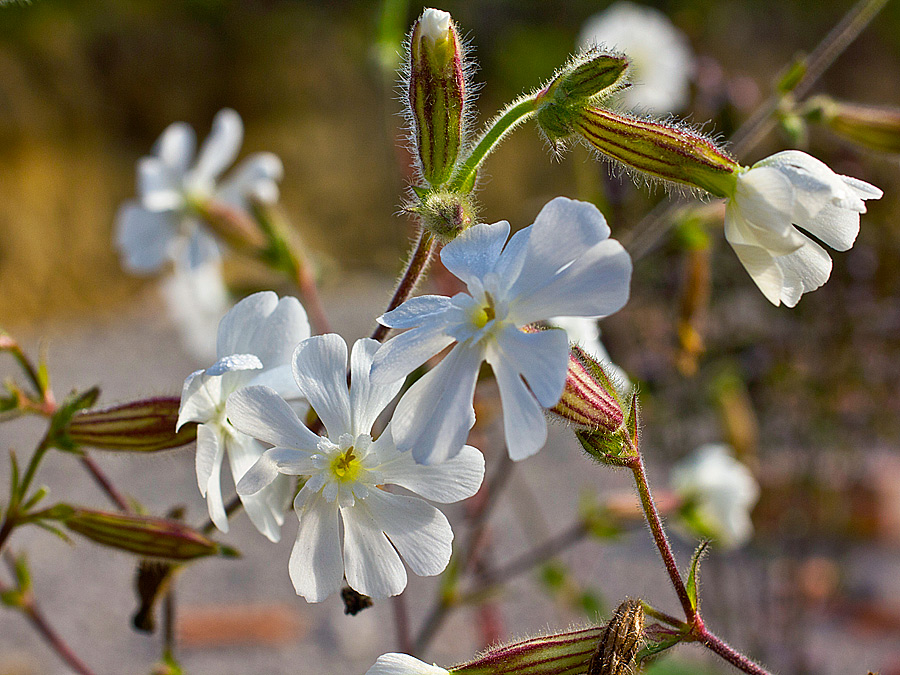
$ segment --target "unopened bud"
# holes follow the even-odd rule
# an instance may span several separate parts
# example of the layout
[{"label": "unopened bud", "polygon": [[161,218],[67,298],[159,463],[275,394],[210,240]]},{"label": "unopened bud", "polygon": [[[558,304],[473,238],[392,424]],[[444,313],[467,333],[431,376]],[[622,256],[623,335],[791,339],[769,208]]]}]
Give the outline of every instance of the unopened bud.
[{"label": "unopened bud", "polygon": [[99,511],[87,509],[72,509],[70,513],[59,516],[67,528],[97,543],[144,557],[183,561],[214,555],[233,557],[238,555],[235,550],[219,544],[192,528],[177,521],[157,517]]},{"label": "unopened bud", "polygon": [[175,432],[181,399],[172,397],[157,397],[99,409],[80,411],[73,416],[65,432],[69,439],[76,444],[107,450],[129,452],[151,452],[183,446],[196,440],[196,424],[185,425]]},{"label": "unopened bud", "polygon": [[267,244],[267,238],[261,227],[251,216],[247,211],[231,204],[213,199],[207,199],[200,201],[194,200],[191,204],[192,210],[224,241],[234,250],[255,253],[264,250]]},{"label": "unopened bud", "polygon": [[444,242],[450,241],[467,228],[474,222],[475,214],[475,209],[469,196],[451,192],[424,193],[419,204],[409,210],[418,214],[425,229]]},{"label": "unopened bud", "polygon": [[573,424],[578,430],[615,432],[622,428],[625,416],[619,394],[614,383],[608,375],[601,364],[577,344],[572,344],[570,350],[569,363],[565,388],[562,396],[558,403],[548,411]]},{"label": "unopened bud", "polygon": [[580,108],[592,101],[608,97],[625,86],[629,61],[625,55],[607,53],[598,48],[594,47],[575,57],[556,73],[553,79],[542,89],[537,98],[537,119],[540,126],[551,140],[571,134],[571,123]]},{"label": "unopened bud", "polygon": [[425,10],[413,27],[409,48],[409,101],[414,140],[424,179],[433,186],[439,186],[450,178],[461,148],[464,132],[466,89],[462,48],[456,29],[449,13],[431,8]]},{"label": "unopened bud", "polygon": [[455,675],[539,675],[584,673],[598,642],[604,631],[604,627],[590,628],[530,639],[508,645],[491,648],[477,660],[455,667],[450,671]]},{"label": "unopened bud", "polygon": [[629,675],[634,672],[636,658],[644,640],[644,618],[643,605],[640,600],[626,600],[618,608],[606,628],[593,654],[587,671],[588,675]]},{"label": "unopened bud", "polygon": [[895,154],[900,153],[900,108],[892,107],[869,106],[840,102],[821,95],[811,100],[806,108],[806,118],[815,121],[819,121],[839,136],[875,151]]}]

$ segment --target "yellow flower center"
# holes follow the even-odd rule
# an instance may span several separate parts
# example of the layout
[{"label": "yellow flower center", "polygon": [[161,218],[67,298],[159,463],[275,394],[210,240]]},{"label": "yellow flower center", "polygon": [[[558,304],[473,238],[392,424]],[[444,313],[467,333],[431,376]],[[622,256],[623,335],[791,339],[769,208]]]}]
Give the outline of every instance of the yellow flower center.
[{"label": "yellow flower center", "polygon": [[474,313],[473,311],[472,320],[473,324],[479,329],[483,328],[488,322],[495,319],[496,315],[493,304],[493,300],[489,294],[486,294],[487,304],[478,308]]},{"label": "yellow flower center", "polygon": [[355,456],[353,447],[351,446],[345,451],[334,458],[331,463],[330,469],[332,474],[338,481],[347,483],[355,481],[359,475],[362,469],[361,461]]}]

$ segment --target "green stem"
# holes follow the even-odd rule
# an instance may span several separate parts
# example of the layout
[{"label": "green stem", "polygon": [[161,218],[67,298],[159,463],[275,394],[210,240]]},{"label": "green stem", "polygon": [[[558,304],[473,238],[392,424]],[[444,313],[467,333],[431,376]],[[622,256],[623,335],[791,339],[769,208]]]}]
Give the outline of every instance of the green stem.
[{"label": "green stem", "polygon": [[449,191],[454,192],[462,190],[469,191],[474,181],[474,177],[478,169],[485,159],[499,144],[508,133],[536,112],[536,104],[537,98],[535,94],[515,102],[509,106],[493,120],[465,161],[458,167],[449,185]]}]

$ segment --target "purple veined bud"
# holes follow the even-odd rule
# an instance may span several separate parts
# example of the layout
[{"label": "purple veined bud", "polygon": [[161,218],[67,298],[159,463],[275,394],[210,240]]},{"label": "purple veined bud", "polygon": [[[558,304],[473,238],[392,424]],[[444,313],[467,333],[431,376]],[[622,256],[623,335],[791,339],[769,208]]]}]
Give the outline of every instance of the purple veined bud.
[{"label": "purple veined bud", "polygon": [[592,657],[587,671],[588,675],[629,675],[635,671],[635,663],[637,655],[644,641],[644,616],[643,605],[640,600],[628,599],[620,605],[607,625]]},{"label": "purple veined bud", "polygon": [[125,452],[153,452],[183,446],[196,440],[196,424],[186,425],[176,432],[180,399],[173,397],[156,397],[103,408],[80,411],[73,416],[66,429],[66,436],[76,444],[106,450]]},{"label": "purple veined bud", "polygon": [[614,383],[604,370],[602,364],[577,345],[573,343],[570,347],[569,363],[565,387],[561,400],[549,412],[573,425],[578,431],[617,433],[623,426],[626,417],[620,395]]},{"label": "purple veined bud", "polygon": [[803,107],[803,115],[807,120],[820,122],[834,133],[852,142],[874,151],[895,154],[900,153],[900,108],[895,107],[863,105],[838,101],[826,96],[816,96]]},{"label": "purple veined bud", "polygon": [[125,551],[140,556],[167,560],[184,561],[215,555],[235,557],[239,554],[233,549],[221,545],[190,527],[174,520],[149,516],[74,508],[69,512],[58,515],[68,529],[89,539],[95,543]]},{"label": "purple veined bud", "polygon": [[431,8],[425,10],[412,29],[409,44],[409,112],[412,125],[412,134],[423,177],[432,187],[444,184],[451,176],[463,143],[466,100],[466,84],[464,68],[464,53],[457,31],[449,13]]}]

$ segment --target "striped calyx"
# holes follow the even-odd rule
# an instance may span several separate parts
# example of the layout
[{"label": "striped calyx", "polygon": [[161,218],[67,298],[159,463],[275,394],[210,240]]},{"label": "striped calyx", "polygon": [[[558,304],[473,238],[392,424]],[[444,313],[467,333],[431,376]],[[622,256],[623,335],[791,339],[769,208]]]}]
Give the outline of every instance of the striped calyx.
[{"label": "striped calyx", "polygon": [[733,193],[741,165],[707,138],[689,129],[656,121],[639,119],[594,107],[583,107],[572,121],[572,130],[584,141],[605,156],[640,172],[665,181],[702,189],[717,197],[730,197]]},{"label": "striped calyx", "polygon": [[456,29],[449,14],[440,10],[426,9],[414,25],[410,39],[409,99],[414,139],[423,177],[433,187],[442,185],[450,178],[462,146],[466,90],[462,49]]},{"label": "striped calyx", "polygon": [[604,627],[600,626],[529,639],[508,645],[491,648],[483,655],[474,661],[449,669],[453,675],[573,675],[585,673],[592,656],[604,632]]},{"label": "striped calyx", "polygon": [[79,411],[71,419],[65,431],[67,438],[76,444],[100,449],[124,452],[151,452],[183,446],[196,440],[196,424],[183,425],[176,433],[180,399],[171,397],[156,397],[104,408]]},{"label": "striped calyx", "polygon": [[640,600],[629,599],[620,604],[606,628],[591,659],[587,675],[631,675],[635,670],[637,655],[644,642],[644,618],[643,605]]},{"label": "striped calyx", "polygon": [[569,363],[565,388],[560,401],[548,411],[572,424],[580,431],[615,433],[623,427],[625,415],[620,397],[615,385],[604,370],[601,364],[578,345],[572,344],[570,348]]},{"label": "striped calyx", "polygon": [[839,101],[823,96],[816,96],[807,103],[804,110],[806,119],[822,123],[837,135],[871,150],[892,154],[900,154],[900,108],[894,107],[864,105]]}]

